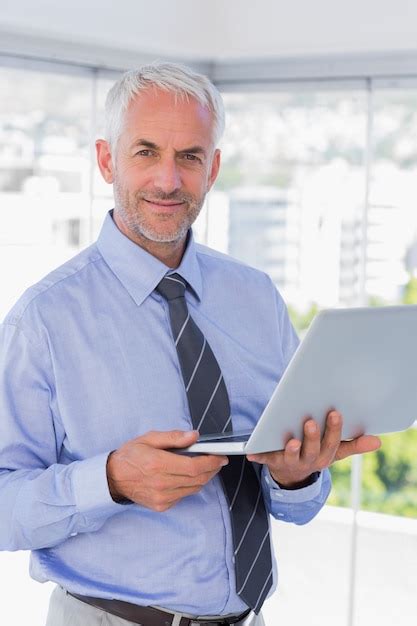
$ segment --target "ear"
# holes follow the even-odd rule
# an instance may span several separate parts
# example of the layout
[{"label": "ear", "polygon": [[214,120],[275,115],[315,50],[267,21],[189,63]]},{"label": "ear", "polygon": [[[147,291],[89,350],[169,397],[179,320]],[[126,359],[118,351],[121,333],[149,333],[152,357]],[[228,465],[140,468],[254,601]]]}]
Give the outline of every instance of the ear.
[{"label": "ear", "polygon": [[109,145],[107,141],[103,139],[98,139],[96,142],[96,150],[97,160],[98,166],[103,177],[106,182],[110,184],[113,183],[114,177],[114,170],[112,158]]},{"label": "ear", "polygon": [[210,190],[216,179],[217,178],[220,167],[221,157],[221,153],[219,149],[216,149],[214,153],[211,168],[209,175],[207,187],[207,192]]}]

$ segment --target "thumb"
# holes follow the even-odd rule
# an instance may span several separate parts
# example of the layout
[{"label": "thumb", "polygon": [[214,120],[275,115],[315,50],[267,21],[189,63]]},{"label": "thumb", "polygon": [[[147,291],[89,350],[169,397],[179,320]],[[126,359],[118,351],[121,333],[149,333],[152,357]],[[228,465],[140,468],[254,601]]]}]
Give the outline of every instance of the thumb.
[{"label": "thumb", "polygon": [[140,442],[159,449],[180,448],[188,447],[189,446],[196,442],[199,436],[199,432],[195,430],[188,431],[174,430],[172,431],[151,431],[139,438]]},{"label": "thumb", "polygon": [[380,448],[382,443],[380,438],[372,435],[364,435],[355,439],[341,442],[335,458],[336,461],[341,460],[349,456],[375,451]]}]

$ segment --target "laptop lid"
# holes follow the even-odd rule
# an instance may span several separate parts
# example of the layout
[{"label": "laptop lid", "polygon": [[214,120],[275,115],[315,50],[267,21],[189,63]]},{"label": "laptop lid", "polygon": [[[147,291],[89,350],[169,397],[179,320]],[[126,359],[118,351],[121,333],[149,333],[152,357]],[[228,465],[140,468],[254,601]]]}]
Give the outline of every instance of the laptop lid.
[{"label": "laptop lid", "polygon": [[222,454],[248,454],[282,449],[291,437],[302,438],[303,423],[309,416],[317,420],[323,433],[326,414],[333,408],[341,412],[344,419],[342,438],[349,439],[364,434],[379,434],[407,429],[417,418],[417,388],[415,371],[417,358],[417,305],[324,310],[317,315],[283,375],[252,433],[247,441],[218,441],[219,435],[212,435],[216,442],[207,438],[186,449],[190,452]]}]

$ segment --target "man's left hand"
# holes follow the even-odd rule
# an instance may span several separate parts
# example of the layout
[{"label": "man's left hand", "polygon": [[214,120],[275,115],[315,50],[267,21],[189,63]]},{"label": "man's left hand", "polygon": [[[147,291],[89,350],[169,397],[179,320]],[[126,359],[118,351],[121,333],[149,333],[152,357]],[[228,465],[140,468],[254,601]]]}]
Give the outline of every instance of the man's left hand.
[{"label": "man's left hand", "polygon": [[309,419],[305,422],[303,440],[290,439],[286,445],[284,450],[258,454],[247,455],[248,460],[267,465],[274,480],[283,488],[292,489],[303,487],[311,475],[328,467],[334,462],[356,454],[361,454],[377,450],[381,445],[381,441],[378,437],[370,435],[364,435],[350,441],[341,441],[342,427],[342,415],[334,410],[327,415],[325,431],[321,439],[320,429],[316,421]]}]

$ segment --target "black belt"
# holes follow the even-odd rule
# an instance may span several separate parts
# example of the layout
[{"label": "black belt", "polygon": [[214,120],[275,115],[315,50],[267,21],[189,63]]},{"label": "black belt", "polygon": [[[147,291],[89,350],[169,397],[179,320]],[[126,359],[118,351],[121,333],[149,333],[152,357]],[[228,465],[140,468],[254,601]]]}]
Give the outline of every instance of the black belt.
[{"label": "black belt", "polygon": [[[104,599],[80,595],[74,593],[66,592],[76,599],[128,621],[145,626],[171,626],[176,615],[152,607],[136,605],[125,601]],[[234,624],[243,619],[250,613],[250,608],[246,611],[239,615],[225,617],[212,620],[206,619],[190,618],[182,616],[177,626],[188,626],[193,623],[210,626]]]}]

